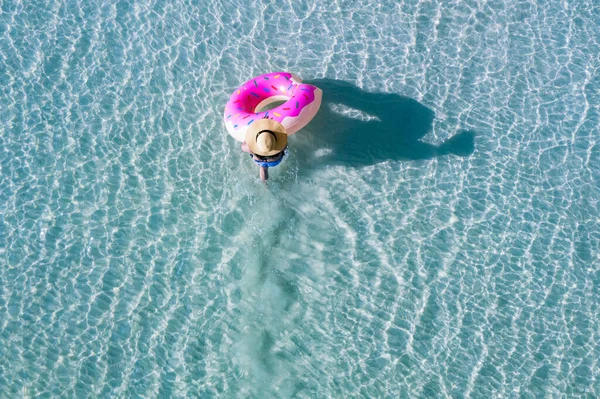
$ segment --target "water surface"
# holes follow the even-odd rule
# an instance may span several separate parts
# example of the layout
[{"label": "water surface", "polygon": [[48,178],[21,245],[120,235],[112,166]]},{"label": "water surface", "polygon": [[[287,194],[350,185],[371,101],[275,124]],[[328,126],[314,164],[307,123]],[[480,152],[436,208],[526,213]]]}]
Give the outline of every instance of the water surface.
[{"label": "water surface", "polygon": [[[242,398],[399,397],[599,397],[600,134],[600,10],[592,0],[572,2],[310,1],[283,2],[199,1],[1,1],[0,5],[0,397],[238,397]],[[258,180],[258,170],[224,129],[222,109],[235,87],[254,76],[275,70],[293,71],[324,90],[323,108],[311,124],[290,139],[290,155],[271,173],[268,189]]]}]

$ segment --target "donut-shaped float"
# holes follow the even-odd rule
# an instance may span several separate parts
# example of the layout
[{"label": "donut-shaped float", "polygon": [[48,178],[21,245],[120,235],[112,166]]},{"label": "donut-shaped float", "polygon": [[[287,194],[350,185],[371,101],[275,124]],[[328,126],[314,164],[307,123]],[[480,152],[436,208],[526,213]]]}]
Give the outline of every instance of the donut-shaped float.
[{"label": "donut-shaped float", "polygon": [[[267,117],[281,123],[285,128],[288,135],[293,134],[308,124],[318,111],[322,98],[322,91],[317,87],[303,83],[299,77],[287,72],[274,72],[256,77],[246,82],[234,91],[226,105],[224,115],[225,124],[229,134],[242,143],[245,139],[246,130],[256,120]],[[257,112],[270,104],[282,101],[286,102],[268,111]]]}]

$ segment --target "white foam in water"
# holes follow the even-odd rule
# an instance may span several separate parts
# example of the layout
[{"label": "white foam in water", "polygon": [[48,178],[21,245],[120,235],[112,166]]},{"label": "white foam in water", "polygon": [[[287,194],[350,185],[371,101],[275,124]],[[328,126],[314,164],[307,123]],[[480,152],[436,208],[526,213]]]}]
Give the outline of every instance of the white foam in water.
[{"label": "white foam in water", "polygon": [[[207,2],[75,2],[46,5],[4,1],[0,10],[0,397],[350,397],[600,397],[598,366],[600,226],[599,100],[597,15],[591,1],[560,4],[520,1],[512,3],[426,2],[300,2],[277,3]],[[258,169],[227,133],[222,120],[224,104],[238,85],[257,75],[277,70],[292,72],[323,89],[323,107],[312,122],[289,140],[288,154],[280,166],[271,169],[268,186],[259,181]]]}]

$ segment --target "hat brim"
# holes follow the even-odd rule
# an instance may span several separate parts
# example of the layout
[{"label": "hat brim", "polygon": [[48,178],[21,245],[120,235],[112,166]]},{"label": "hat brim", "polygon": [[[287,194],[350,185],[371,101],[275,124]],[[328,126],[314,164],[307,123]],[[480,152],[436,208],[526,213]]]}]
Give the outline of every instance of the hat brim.
[{"label": "hat brim", "polygon": [[[269,119],[259,119],[251,124],[246,131],[246,143],[251,152],[261,156],[272,156],[277,154],[283,150],[286,146],[288,137],[284,126],[276,121]],[[267,133],[268,134],[273,133],[275,137],[275,145],[273,149],[267,152],[261,151],[257,145],[257,137],[261,134]]]}]

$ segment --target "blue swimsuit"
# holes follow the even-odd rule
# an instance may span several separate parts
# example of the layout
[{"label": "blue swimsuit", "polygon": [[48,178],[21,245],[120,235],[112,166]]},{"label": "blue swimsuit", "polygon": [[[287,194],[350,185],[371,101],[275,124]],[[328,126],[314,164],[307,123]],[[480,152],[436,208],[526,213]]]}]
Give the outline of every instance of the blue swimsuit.
[{"label": "blue swimsuit", "polygon": [[258,160],[254,159],[253,153],[249,155],[253,158],[254,163],[258,165],[259,166],[267,168],[276,166],[280,164],[285,154],[285,151],[278,160],[272,161],[266,161]]}]

